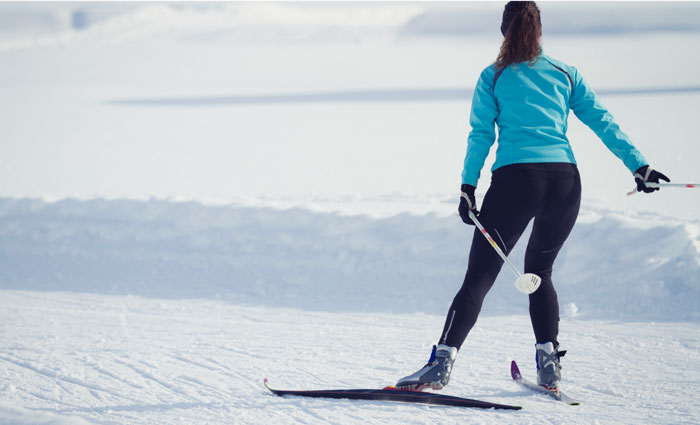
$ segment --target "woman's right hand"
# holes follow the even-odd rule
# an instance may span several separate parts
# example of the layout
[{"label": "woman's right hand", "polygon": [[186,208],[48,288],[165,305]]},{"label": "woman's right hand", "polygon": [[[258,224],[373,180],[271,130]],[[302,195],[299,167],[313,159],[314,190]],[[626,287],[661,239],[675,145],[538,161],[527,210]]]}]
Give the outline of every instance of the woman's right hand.
[{"label": "woman's right hand", "polygon": [[461,184],[461,194],[459,208],[459,213],[462,220],[465,224],[472,225],[476,225],[473,221],[469,216],[469,212],[471,209],[475,216],[479,214],[479,212],[476,208],[477,205],[474,193],[476,188],[474,186],[467,184]]}]

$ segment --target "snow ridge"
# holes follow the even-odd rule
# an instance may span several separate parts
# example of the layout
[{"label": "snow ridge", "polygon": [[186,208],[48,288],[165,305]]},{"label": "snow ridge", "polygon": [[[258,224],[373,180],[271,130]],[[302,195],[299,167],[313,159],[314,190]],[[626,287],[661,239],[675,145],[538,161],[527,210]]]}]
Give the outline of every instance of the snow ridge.
[{"label": "snow ridge", "polygon": [[[211,206],[190,202],[115,200],[66,200],[55,202],[25,199],[0,199],[0,289],[80,292],[170,298],[222,298],[238,304],[261,305],[323,311],[427,313],[443,314],[462,280],[473,230],[451,214],[406,212],[378,218],[316,211],[301,207],[283,208],[239,205]],[[700,320],[700,260],[697,223],[640,214],[634,215],[590,206],[583,209],[576,227],[558,258],[554,277],[564,314],[581,317],[635,320]],[[503,271],[486,300],[484,314],[527,313],[527,300],[513,288],[513,276]],[[529,229],[510,257],[521,268]]]}]

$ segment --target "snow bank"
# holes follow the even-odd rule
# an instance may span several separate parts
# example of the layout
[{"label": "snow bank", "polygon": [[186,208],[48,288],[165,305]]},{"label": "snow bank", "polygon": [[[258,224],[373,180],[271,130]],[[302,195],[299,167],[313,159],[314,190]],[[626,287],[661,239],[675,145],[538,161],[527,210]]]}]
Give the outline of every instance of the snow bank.
[{"label": "snow bank", "polygon": [[[139,295],[166,298],[222,298],[234,303],[297,308],[309,310],[367,312],[425,312],[443,315],[462,281],[473,231],[452,214],[451,202],[434,205],[434,212],[425,214],[402,213],[381,218],[314,211],[299,207],[283,209],[259,206],[211,206],[163,201],[89,200],[67,200],[51,203],[35,200],[1,199],[0,210],[0,289],[21,289]],[[700,256],[697,223],[662,218],[656,215],[632,215],[590,206],[584,208],[579,221],[558,260],[554,276],[564,313],[576,317],[652,320],[700,320]],[[527,300],[513,288],[513,278],[505,269],[486,301],[484,314],[527,313]],[[511,256],[521,268],[525,245],[522,240]]]}]

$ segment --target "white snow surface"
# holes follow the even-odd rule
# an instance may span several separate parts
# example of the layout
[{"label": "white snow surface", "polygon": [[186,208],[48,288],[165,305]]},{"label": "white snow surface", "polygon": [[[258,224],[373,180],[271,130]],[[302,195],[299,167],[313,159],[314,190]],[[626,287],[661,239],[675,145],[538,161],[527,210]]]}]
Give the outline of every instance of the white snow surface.
[{"label": "white snow surface", "polygon": [[[561,308],[564,390],[583,404],[573,408],[519,388],[509,378],[509,362],[515,358],[526,376],[534,379],[534,345],[526,298],[515,290],[513,276],[505,269],[484,302],[481,317],[460,352],[446,394],[524,406],[519,412],[275,397],[261,385],[266,376],[274,388],[382,388],[423,365],[442,328],[445,313],[464,276],[473,229],[456,218],[457,195],[467,136],[471,92],[481,70],[494,59],[500,43],[501,3],[172,3],[2,2],[0,10],[0,424],[346,424],[385,423],[582,424],[697,423],[700,358],[700,190],[680,189],[625,196],[634,184],[628,170],[572,115],[568,131],[582,175],[584,198],[578,222],[555,264],[554,277]],[[700,182],[700,120],[700,6],[696,3],[542,3],[545,52],[578,67],[650,162],[677,182]],[[510,257],[521,268],[528,229]],[[477,191],[479,202],[488,187],[491,152]]]},{"label": "white snow surface", "polygon": [[[461,422],[495,424],[696,423],[700,408],[696,402],[700,336],[697,323],[646,323],[564,319],[561,325],[571,357],[563,359],[567,391],[584,402],[580,407],[568,406],[519,388],[509,377],[509,361],[516,358],[526,376],[534,377],[533,352],[529,320],[525,315],[482,317],[457,358],[451,382],[444,393],[524,406],[518,412],[403,405],[393,403],[291,398],[279,398],[266,391],[261,383],[266,375],[276,388],[372,388],[393,383],[399,375],[411,373],[426,360],[436,329],[442,326],[443,316],[422,314],[352,313],[321,312],[265,306],[245,306],[207,299],[168,300],[139,297],[27,291],[3,291],[0,301],[4,345],[0,350],[0,386],[3,392],[0,419],[12,423],[29,423],[23,418],[38,419],[33,423],[137,423],[142,424],[241,423],[341,423],[345,424]],[[24,406],[19,414],[7,405]]]}]

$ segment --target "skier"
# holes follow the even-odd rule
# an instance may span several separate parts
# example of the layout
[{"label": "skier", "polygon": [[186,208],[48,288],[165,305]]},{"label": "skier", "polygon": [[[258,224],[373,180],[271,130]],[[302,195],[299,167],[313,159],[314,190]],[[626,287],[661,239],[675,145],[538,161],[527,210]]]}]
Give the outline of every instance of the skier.
[{"label": "skier", "polygon": [[[512,1],[505,6],[501,27],[504,38],[496,62],[482,71],[473,96],[467,150],[463,168],[459,213],[465,224],[474,225],[468,210],[475,214],[507,255],[512,249],[530,221],[534,221],[525,256],[525,271],[542,277],[541,287],[529,296],[529,310],[536,341],[537,380],[539,385],[556,389],[561,379],[560,359],[566,351],[559,351],[558,333],[559,309],[557,295],[552,282],[552,265],[573,227],[579,211],[581,192],[580,177],[569,141],[566,136],[568,115],[570,108],[632,172],[639,191],[649,193],[659,189],[647,187],[646,182],[670,181],[665,175],[653,169],[620,128],[576,68],[543,54],[540,43],[541,31],[540,12],[534,1]],[[500,271],[503,261],[476,229],[473,237],[465,279],[448,312],[441,337],[427,364],[417,372],[399,380],[395,387],[402,389],[420,390],[425,388],[442,389],[448,382],[457,353],[476,321],[484,299]],[[498,146],[490,184],[479,214],[474,194],[485,159],[496,138],[494,123],[498,126]]]}]

